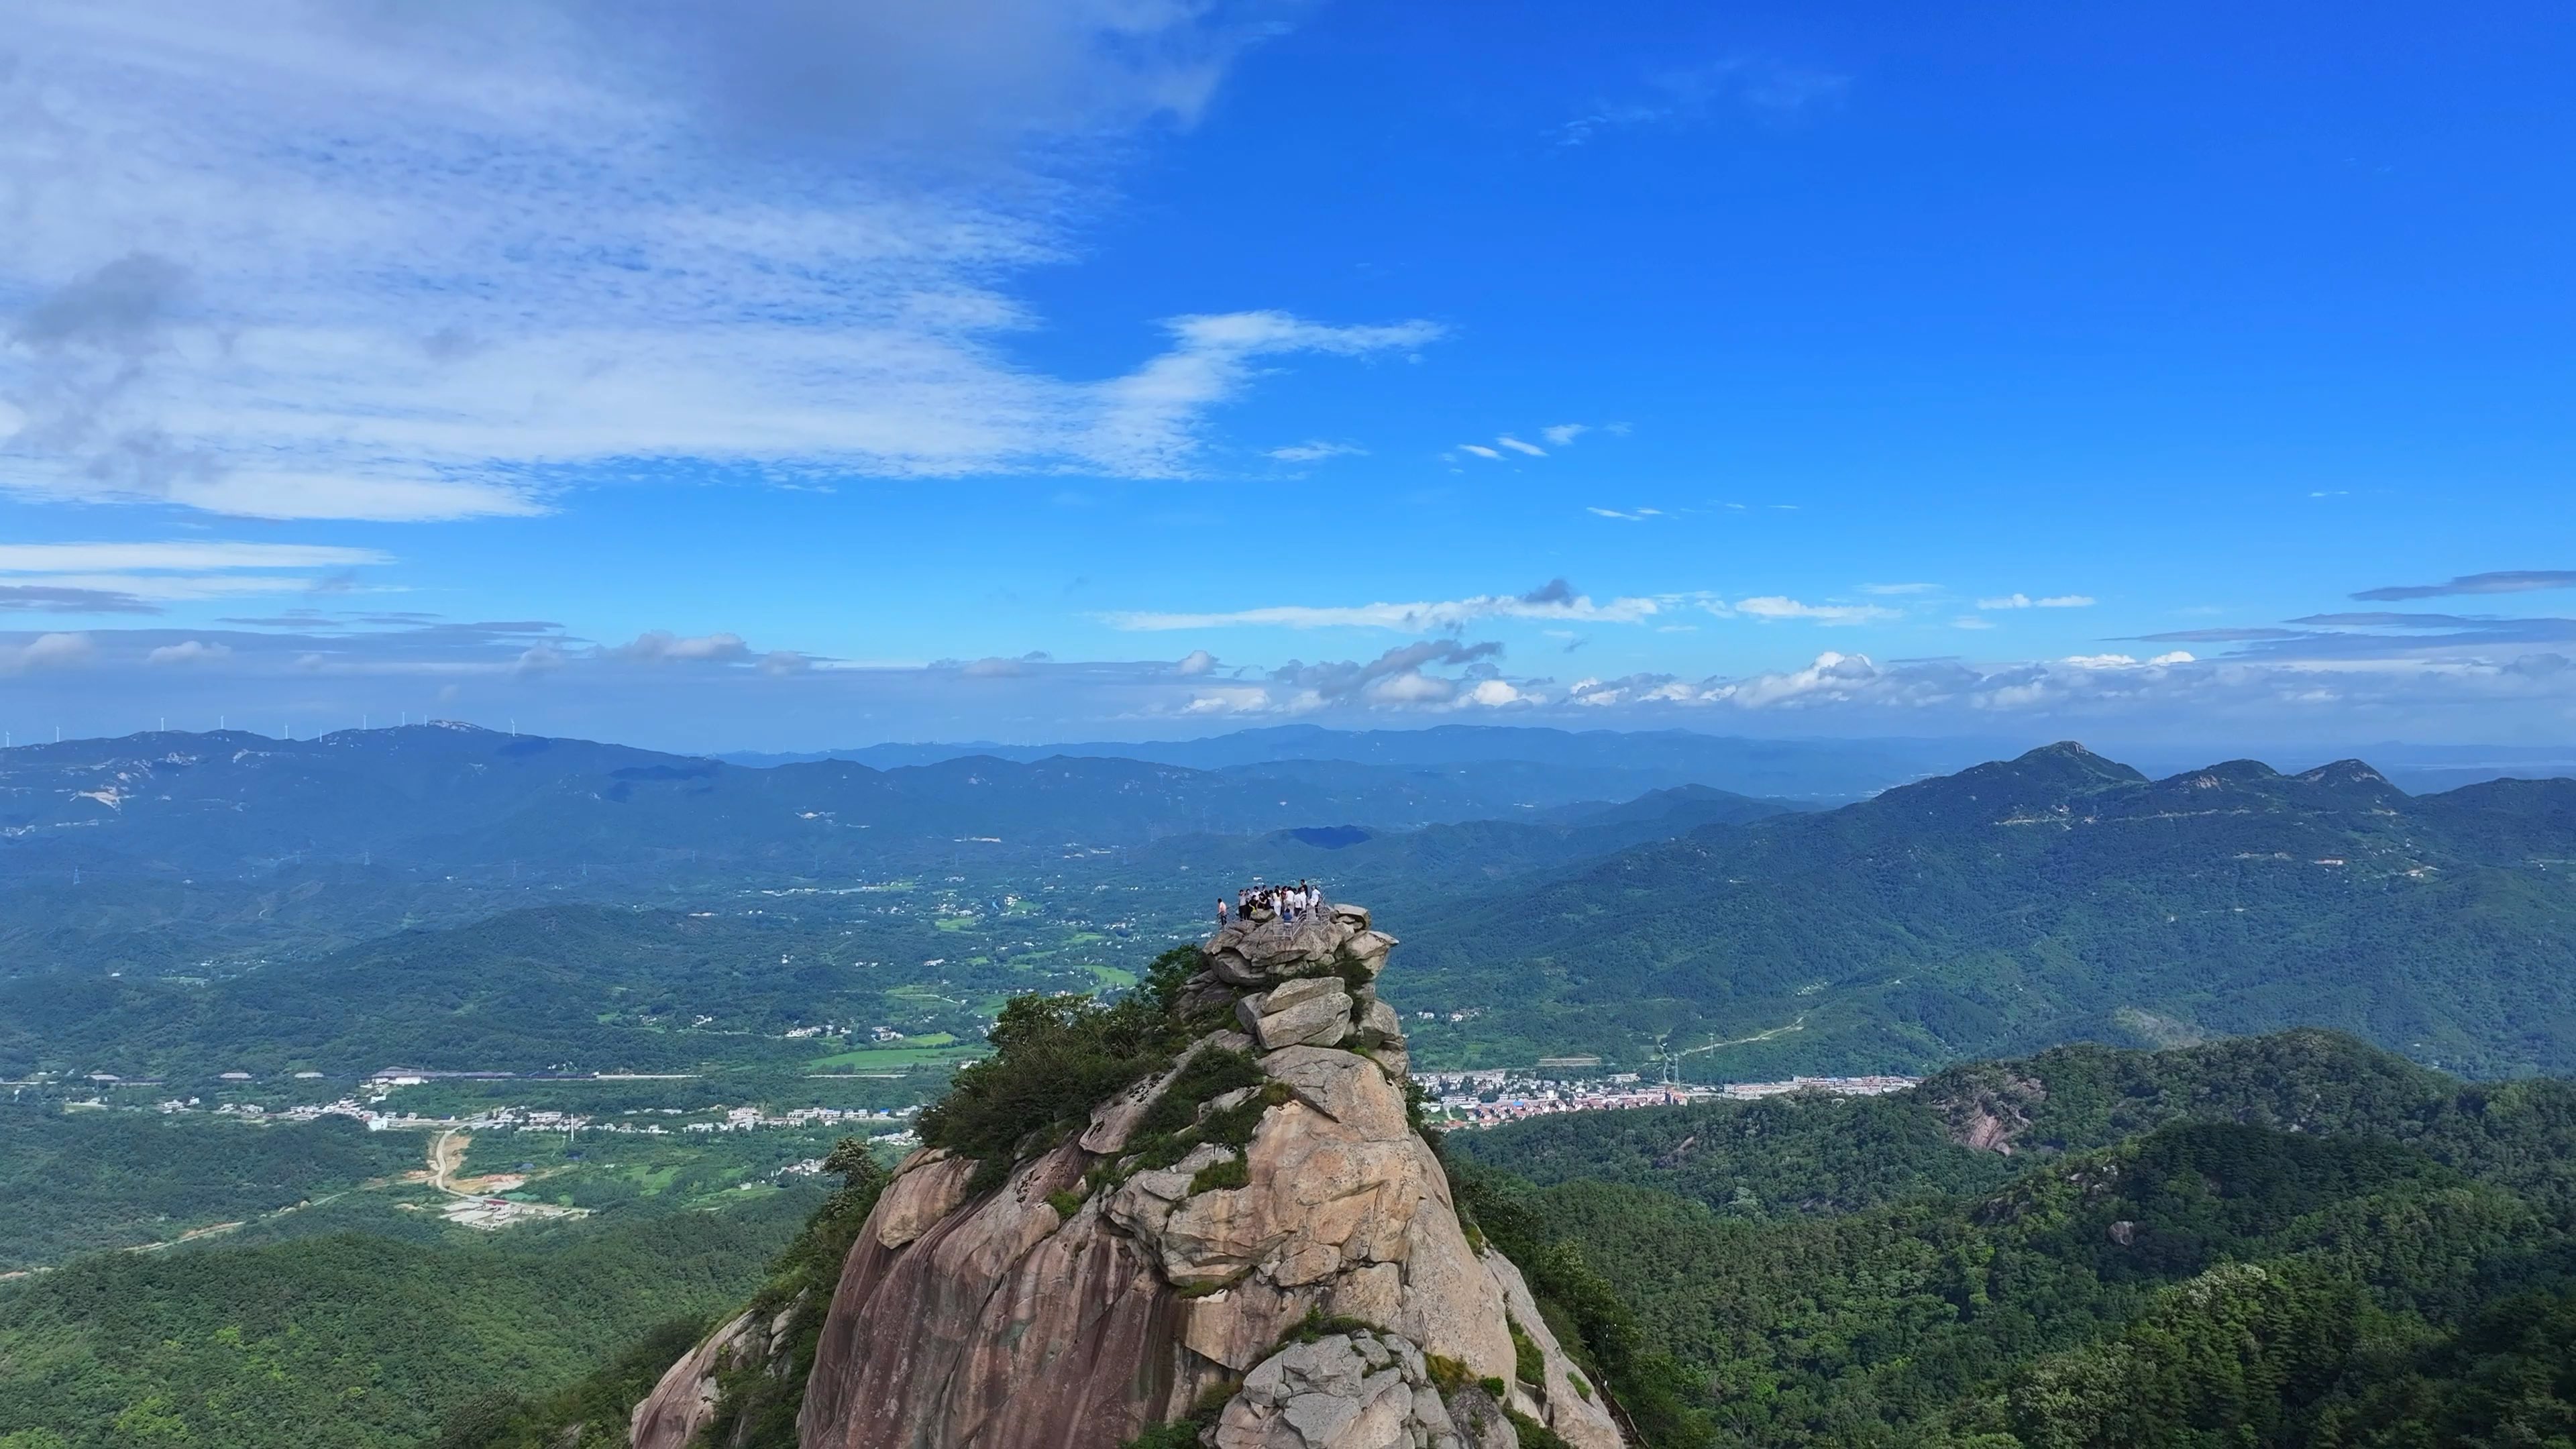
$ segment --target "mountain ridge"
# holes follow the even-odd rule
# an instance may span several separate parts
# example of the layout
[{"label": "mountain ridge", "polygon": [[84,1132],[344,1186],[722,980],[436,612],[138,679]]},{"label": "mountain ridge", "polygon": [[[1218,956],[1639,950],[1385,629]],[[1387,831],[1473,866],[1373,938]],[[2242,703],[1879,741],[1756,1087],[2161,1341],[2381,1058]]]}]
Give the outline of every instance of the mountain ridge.
[{"label": "mountain ridge", "polygon": [[1710,827],[1579,864],[1501,896],[1474,895],[1423,913],[1414,994],[1442,1011],[1483,1011],[1486,1028],[1537,1055],[1606,1050],[1636,1062],[1663,1035],[1675,1046],[1769,1033],[1724,1061],[1730,1076],[1912,1069],[2087,1036],[2141,1045],[2128,1013],[2226,1035],[2306,1022],[2342,1027],[2435,1064],[2486,1074],[2576,1067],[2575,885],[2561,863],[2576,850],[2576,781],[2500,782],[2410,797],[2360,761],[2286,775],[2238,762],[2154,780],[2067,744],[1891,790],[1837,810]]}]

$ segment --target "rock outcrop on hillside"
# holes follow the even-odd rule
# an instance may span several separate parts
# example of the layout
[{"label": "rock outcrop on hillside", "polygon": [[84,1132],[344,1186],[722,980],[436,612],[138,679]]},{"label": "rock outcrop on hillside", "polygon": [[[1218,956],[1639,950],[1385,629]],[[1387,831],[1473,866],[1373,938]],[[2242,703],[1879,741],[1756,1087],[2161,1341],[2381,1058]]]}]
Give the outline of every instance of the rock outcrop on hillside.
[{"label": "rock outcrop on hillside", "polygon": [[[881,1196],[842,1269],[798,1422],[804,1449],[1111,1449],[1156,1423],[1191,1417],[1212,1449],[1500,1449],[1518,1444],[1515,1413],[1582,1449],[1619,1449],[1621,1438],[1599,1395],[1563,1354],[1512,1263],[1468,1238],[1437,1156],[1408,1123],[1403,1036],[1374,986],[1394,944],[1358,906],[1337,906],[1293,925],[1263,916],[1231,926],[1208,943],[1183,1000],[1204,1016],[1230,1005],[1235,1027],[1203,1033],[1168,1070],[1099,1104],[1085,1131],[1014,1168],[999,1189],[969,1196],[979,1164],[935,1149],[914,1153]],[[1163,1100],[1205,1052],[1239,1053],[1251,1080],[1195,1105],[1196,1131],[1139,1139]],[[687,1382],[694,1360],[677,1365],[656,1394],[675,1426],[703,1396]],[[639,1409],[637,1449],[678,1449],[683,1439],[647,1436]]]}]

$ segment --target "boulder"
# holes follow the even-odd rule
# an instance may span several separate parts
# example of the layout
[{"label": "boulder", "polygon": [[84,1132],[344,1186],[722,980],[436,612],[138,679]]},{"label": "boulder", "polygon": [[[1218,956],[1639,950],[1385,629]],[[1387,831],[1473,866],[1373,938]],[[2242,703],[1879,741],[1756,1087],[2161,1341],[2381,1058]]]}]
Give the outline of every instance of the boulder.
[{"label": "boulder", "polygon": [[1215,1449],[1466,1449],[1466,1445],[1428,1374],[1419,1349],[1400,1338],[1361,1332],[1323,1335],[1312,1342],[1286,1345],[1254,1367],[1208,1437]]},{"label": "boulder", "polygon": [[1403,1093],[1362,1058],[1350,1052],[1320,1046],[1297,1045],[1270,1052],[1258,1060],[1264,1074],[1286,1085],[1297,1099],[1368,1141],[1394,1141],[1411,1135]]},{"label": "boulder", "polygon": [[1337,978],[1323,977],[1291,981],[1265,994],[1244,997],[1237,1014],[1264,1051],[1300,1045],[1331,1046],[1343,1040],[1350,1032],[1353,1001]]},{"label": "boulder", "polygon": [[1264,995],[1263,1011],[1267,1013],[1285,1010],[1310,1000],[1337,993],[1346,994],[1344,984],[1335,976],[1319,975],[1283,981]]},{"label": "boulder", "polygon": [[1372,930],[1360,930],[1342,942],[1342,948],[1373,977],[1382,972],[1392,948],[1400,942],[1391,936]]},{"label": "boulder", "polygon": [[899,1168],[896,1178],[887,1188],[869,1222],[879,1244],[888,1249],[900,1248],[921,1237],[957,1207],[977,1166],[972,1160],[950,1157],[943,1149],[916,1155]]},{"label": "boulder", "polygon": [[1389,1044],[1400,1049],[1404,1043],[1400,1015],[1391,1004],[1371,998],[1361,1012],[1359,1025],[1362,1032],[1374,1035],[1380,1043]]},{"label": "boulder", "polygon": [[1228,923],[1201,947],[1205,969],[1216,981],[1239,988],[1257,988],[1285,979],[1331,972],[1346,960],[1360,960],[1371,977],[1381,970],[1395,939],[1369,928],[1366,910],[1355,907],[1337,907],[1310,914],[1292,923],[1264,916]]}]

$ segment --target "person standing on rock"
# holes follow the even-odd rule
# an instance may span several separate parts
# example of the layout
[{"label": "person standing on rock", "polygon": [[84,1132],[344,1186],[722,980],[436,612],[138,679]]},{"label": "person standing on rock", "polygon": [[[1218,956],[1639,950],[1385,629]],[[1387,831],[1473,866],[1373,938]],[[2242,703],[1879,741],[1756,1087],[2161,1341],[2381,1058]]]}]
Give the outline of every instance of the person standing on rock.
[{"label": "person standing on rock", "polygon": [[1229,923],[1229,905],[1220,895],[1216,904],[1216,919],[1218,930],[1223,931]]}]

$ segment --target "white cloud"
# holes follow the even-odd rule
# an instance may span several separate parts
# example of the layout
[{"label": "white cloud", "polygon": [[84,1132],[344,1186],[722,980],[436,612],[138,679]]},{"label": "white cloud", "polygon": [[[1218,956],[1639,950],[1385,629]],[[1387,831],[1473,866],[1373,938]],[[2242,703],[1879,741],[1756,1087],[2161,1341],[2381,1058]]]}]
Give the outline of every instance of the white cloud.
[{"label": "white cloud", "polygon": [[1228,627],[1365,628],[1417,633],[1445,631],[1480,619],[1515,619],[1594,623],[1637,623],[1655,616],[1662,606],[1652,598],[1617,598],[1602,603],[1574,593],[1561,579],[1526,594],[1478,596],[1454,601],[1370,604],[1354,606],[1276,606],[1215,613],[1115,612],[1100,616],[1113,627],[1134,632]]},{"label": "white cloud", "polygon": [[1473,455],[1491,460],[1500,460],[1504,457],[1502,453],[1493,448],[1477,444],[1461,444],[1459,449]]},{"label": "white cloud", "polygon": [[2281,698],[2283,676],[2266,670],[2261,678],[2212,670],[2184,654],[2164,655],[2143,663],[2126,655],[2077,656],[2068,659],[1979,665],[1953,660],[1911,661],[1882,666],[1866,655],[1825,652],[1804,668],[1691,682],[1660,674],[1579,681],[1569,692],[1567,703],[1598,708],[1671,706],[1809,710],[1844,707],[2013,713],[2075,708],[2120,710],[2185,699],[2214,687]]},{"label": "white cloud", "polygon": [[1276,707],[1268,691],[1255,685],[1206,691],[1195,695],[1179,711],[1188,715],[1257,715],[1275,712]]},{"label": "white cloud", "polygon": [[73,666],[88,662],[94,653],[91,637],[85,633],[45,633],[14,650],[0,650],[0,670],[32,670]]},{"label": "white cloud", "polygon": [[1736,612],[1764,620],[1804,619],[1827,625],[1850,625],[1891,620],[1901,617],[1899,611],[1875,605],[1809,604],[1781,596],[1761,596],[1737,601],[1733,607]]},{"label": "white cloud", "polygon": [[174,644],[152,648],[145,657],[146,666],[173,666],[216,662],[231,657],[233,650],[223,643],[191,639]]},{"label": "white cloud", "polygon": [[1496,438],[1499,446],[1533,457],[1546,457],[1546,450],[1507,435]]},{"label": "white cloud", "polygon": [[2093,606],[2097,601],[2091,596],[2073,594],[2036,598],[2017,592],[2010,595],[1979,599],[1976,607],[1986,610],[2004,610],[2034,608],[2077,608]]},{"label": "white cloud", "polygon": [[1172,672],[1181,677],[1199,677],[1211,673],[1217,666],[1218,660],[1210,651],[1199,649],[1192,651],[1174,664]]},{"label": "white cloud", "polygon": [[554,672],[565,667],[570,659],[565,651],[551,642],[541,642],[523,650],[512,665],[512,672],[519,677],[533,677]]},{"label": "white cloud", "polygon": [[204,541],[173,542],[0,544],[0,573],[53,573],[118,571],[344,568],[391,563],[392,556],[374,549],[333,546]]},{"label": "white cloud", "polygon": [[669,631],[646,631],[630,643],[601,651],[604,657],[628,662],[649,663],[732,663],[749,659],[751,652],[742,637],[729,632],[690,637],[679,636]]},{"label": "white cloud", "polygon": [[[0,665],[30,719],[62,699],[117,719],[233,707],[251,681],[278,681],[317,712],[386,714],[437,697],[440,711],[514,712],[524,728],[688,749],[720,748],[747,735],[776,748],[805,748],[781,721],[867,718],[924,738],[959,729],[962,709],[1069,731],[1137,720],[1222,722],[1336,716],[1475,716],[1480,711],[1641,727],[1739,710],[1829,715],[1854,733],[1986,732],[1995,721],[2104,720],[2162,730],[2232,729],[2252,738],[2397,738],[2428,724],[2460,731],[2564,722],[2576,708],[2576,652],[2481,636],[2473,642],[2349,635],[2266,642],[2213,659],[2178,651],[2035,660],[1914,659],[1885,662],[1851,650],[1819,653],[1804,665],[1703,678],[1661,674],[1586,677],[1568,686],[1506,670],[1501,645],[1444,638],[1400,642],[1374,657],[1286,663],[1256,676],[1240,664],[1186,676],[1171,659],[1056,661],[1035,654],[967,663],[819,660],[801,671],[712,635],[651,645],[646,654],[715,661],[650,669],[623,662],[632,649],[596,649],[545,623],[520,623],[224,633],[144,627],[55,634],[0,633]],[[185,653],[188,643],[206,644],[199,668],[152,668]],[[498,702],[512,677],[548,676]],[[2292,658],[2272,652],[2294,646],[2318,651]],[[31,670],[77,665],[58,679]]]},{"label": "white cloud", "polygon": [[702,461],[787,479],[818,472],[920,477],[1019,469],[1165,477],[1192,471],[1210,413],[1280,358],[1405,352],[1438,335],[1428,323],[1339,328],[1262,310],[1170,319],[1162,352],[1103,382],[1047,376],[1016,361],[1005,344],[1037,323],[1008,288],[1019,272],[1066,256],[1125,135],[1148,120],[1191,121],[1263,19],[1233,4],[1140,0],[962,0],[937,6],[829,6],[766,0],[727,6],[333,6],[305,0],[244,0],[213,9],[168,0],[24,0],[9,11],[14,63],[0,72],[0,298],[31,299],[0,332],[0,479],[35,499],[147,499],[252,517],[404,520],[527,514],[592,470]]},{"label": "white cloud", "polygon": [[1310,463],[1340,456],[1366,456],[1367,450],[1354,445],[1318,440],[1311,440],[1305,443],[1268,450],[1266,456],[1280,461],[1294,463]]},{"label": "white cloud", "polygon": [[1197,428],[1205,411],[1233,396],[1247,379],[1256,360],[1306,352],[1351,356],[1418,347],[1439,337],[1439,327],[1421,321],[1382,326],[1325,326],[1276,311],[1182,317],[1167,324],[1175,345],[1133,373],[1097,387],[1101,416],[1065,441],[1067,448],[1086,464],[1133,476],[1173,476],[1183,473],[1198,444]]},{"label": "white cloud", "polygon": [[216,574],[154,574],[122,575],[92,574],[56,574],[43,576],[49,585],[162,601],[208,600],[307,593],[323,581],[309,575],[254,573]]},{"label": "white cloud", "polygon": [[1569,445],[1590,429],[1586,424],[1558,424],[1541,429],[1541,435],[1552,445],[1560,447]]},{"label": "white cloud", "polygon": [[1662,516],[1662,511],[1654,508],[1639,508],[1625,511],[1597,506],[1587,506],[1586,511],[1601,517],[1624,521],[1643,521]]}]

